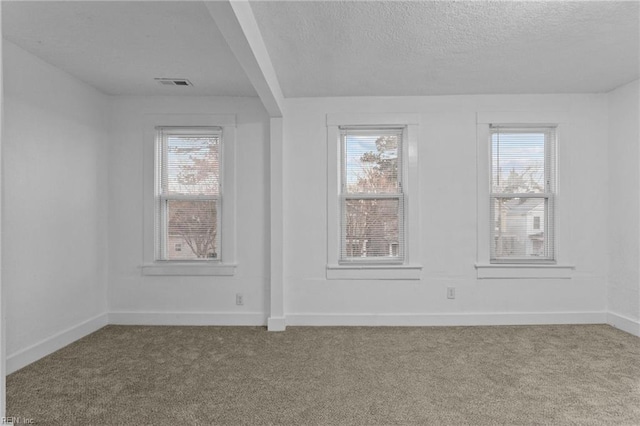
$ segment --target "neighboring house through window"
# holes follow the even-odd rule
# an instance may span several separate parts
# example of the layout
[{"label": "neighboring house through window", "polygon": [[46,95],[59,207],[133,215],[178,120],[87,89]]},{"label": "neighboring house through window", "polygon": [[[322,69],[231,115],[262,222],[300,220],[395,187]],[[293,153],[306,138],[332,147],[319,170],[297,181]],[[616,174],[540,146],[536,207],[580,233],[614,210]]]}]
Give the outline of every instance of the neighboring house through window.
[{"label": "neighboring house through window", "polygon": [[[541,111],[490,111],[477,113],[477,172],[478,186],[477,209],[477,260],[475,265],[479,279],[567,279],[571,278],[574,266],[567,262],[571,254],[559,253],[558,246],[566,247],[568,235],[564,226],[569,219],[567,209],[560,210],[557,175],[567,176],[571,169],[564,168],[562,160],[562,138],[573,137],[569,113],[561,110],[545,110]],[[563,195],[571,191],[571,178],[563,179]]]},{"label": "neighboring house through window", "polygon": [[522,262],[555,261],[554,219],[555,185],[555,146],[556,136],[555,127],[521,126],[516,127],[510,126],[492,125],[491,130],[491,200],[490,204],[492,220],[494,224],[491,228],[491,262]]}]

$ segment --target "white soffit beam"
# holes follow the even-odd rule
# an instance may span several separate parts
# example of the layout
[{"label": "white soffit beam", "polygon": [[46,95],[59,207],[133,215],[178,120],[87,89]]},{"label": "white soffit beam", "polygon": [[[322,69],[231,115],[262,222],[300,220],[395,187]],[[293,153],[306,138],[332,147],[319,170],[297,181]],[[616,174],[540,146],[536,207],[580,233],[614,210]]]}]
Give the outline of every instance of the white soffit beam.
[{"label": "white soffit beam", "polygon": [[259,28],[248,0],[225,0],[221,1],[209,1],[205,3],[217,26],[251,82],[271,117],[282,117],[282,107],[283,95],[273,66]]}]

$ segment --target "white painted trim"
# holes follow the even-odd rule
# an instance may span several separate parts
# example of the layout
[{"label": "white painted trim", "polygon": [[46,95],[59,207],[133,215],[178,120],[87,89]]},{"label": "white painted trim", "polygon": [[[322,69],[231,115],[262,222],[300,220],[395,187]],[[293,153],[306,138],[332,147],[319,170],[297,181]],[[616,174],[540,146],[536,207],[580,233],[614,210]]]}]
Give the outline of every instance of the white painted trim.
[{"label": "white painted trim", "polygon": [[477,279],[571,279],[575,268],[573,265],[523,264],[476,264],[477,274]]},{"label": "white painted trim", "polygon": [[285,317],[269,317],[267,325],[268,331],[285,331],[286,329],[286,321]]},{"label": "white painted trim", "polygon": [[341,239],[341,232],[339,215],[340,207],[339,197],[340,191],[340,181],[339,177],[340,169],[340,145],[339,141],[340,133],[339,129],[337,125],[327,125],[327,197],[326,201],[327,211],[327,264],[337,263],[339,258],[339,250]]},{"label": "white painted trim", "polygon": [[265,314],[259,312],[237,313],[167,312],[129,312],[122,311],[102,314],[81,323],[29,347],[10,355],[7,360],[7,374],[14,372],[108,325],[214,326],[267,326],[269,331],[284,331],[287,326],[478,326],[501,325],[543,325],[566,324],[607,324],[636,336],[640,337],[640,322],[611,312],[552,312],[506,313],[476,313],[406,314],[396,313],[368,314],[307,314],[301,313],[267,319]]},{"label": "white painted trim", "polygon": [[116,325],[146,325],[183,326],[262,326],[266,325],[266,314],[259,312],[218,313],[202,312],[144,312],[120,311],[108,313],[109,324]]},{"label": "white painted trim", "polygon": [[473,313],[411,314],[288,314],[286,318],[287,326],[468,326],[491,325],[541,325],[564,324],[606,324],[607,312],[535,312],[533,313]]},{"label": "white painted trim", "polygon": [[[141,270],[142,275],[234,275],[236,265],[236,166],[235,162],[237,114],[216,114],[146,113],[142,125],[143,141],[143,202],[143,256]],[[183,262],[155,262],[155,170],[156,130],[157,126],[178,127],[222,127],[223,136],[222,141],[222,218],[220,242],[220,261],[212,262],[208,265],[200,264],[192,264],[188,265]]]},{"label": "white painted trim", "polygon": [[[421,267],[417,262],[421,259],[420,250],[420,190],[419,186],[420,176],[418,164],[419,127],[420,115],[407,113],[379,113],[375,114],[345,113],[330,113],[326,115],[327,127],[327,258],[326,279],[410,279],[415,280],[420,279]],[[405,128],[403,139],[403,192],[405,203],[405,251],[403,264],[394,266],[382,263],[376,264],[338,265],[340,255],[341,233],[340,204],[340,164],[341,158],[340,125],[349,126],[371,125],[376,126],[399,125]]]},{"label": "white painted trim", "polygon": [[283,163],[284,133],[283,118],[272,118],[270,120],[270,138],[269,143],[270,179],[269,186],[270,190],[269,199],[269,242],[270,246],[269,255],[270,272],[269,279],[269,330],[283,331],[285,327],[284,320],[284,294],[285,289],[284,274],[284,231],[283,194],[284,180]]},{"label": "white painted trim", "polygon": [[608,311],[607,316],[607,324],[638,337],[640,337],[640,321],[636,320],[620,315]]},{"label": "white painted trim", "polygon": [[104,313],[89,319],[58,333],[24,349],[18,351],[12,354],[7,357],[7,374],[10,374],[62,348],[102,328],[108,324],[108,315]]},{"label": "white painted trim", "polygon": [[[569,120],[569,112],[561,110],[547,110],[543,111],[509,111],[505,112],[479,111],[476,115],[476,126],[477,218],[476,230],[477,234],[477,251],[476,266],[478,279],[513,279],[552,278],[566,279],[571,278],[573,269],[571,265],[571,253],[561,253],[561,247],[565,247],[569,236],[569,228],[562,225],[568,222],[567,217],[568,211],[562,208],[559,186],[560,182],[556,183],[556,191],[554,195],[554,217],[555,249],[556,269],[551,270],[543,269],[549,265],[531,263],[522,268],[516,269],[513,264],[506,264],[512,268],[506,269],[497,269],[505,264],[490,264],[490,157],[489,140],[490,132],[489,125],[493,123],[508,125],[557,125],[556,132],[556,170],[558,174],[564,176],[567,168],[567,159],[559,152],[568,144],[562,143],[561,136]],[[565,183],[564,188],[571,187]]]}]

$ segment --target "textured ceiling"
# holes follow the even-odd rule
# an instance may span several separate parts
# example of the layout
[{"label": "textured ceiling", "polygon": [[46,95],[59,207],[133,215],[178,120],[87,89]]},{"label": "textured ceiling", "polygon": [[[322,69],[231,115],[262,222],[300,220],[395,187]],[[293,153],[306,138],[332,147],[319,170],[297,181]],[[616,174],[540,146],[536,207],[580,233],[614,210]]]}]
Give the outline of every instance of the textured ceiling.
[{"label": "textured ceiling", "polygon": [[[4,37],[47,62],[64,70],[107,94],[160,95],[208,95],[257,96],[255,91],[212,19],[203,2],[93,1],[49,1],[43,2],[21,1],[3,1],[2,8]],[[154,77],[187,78],[193,83],[193,87],[163,86],[154,81]]]},{"label": "textured ceiling", "polygon": [[636,1],[538,2],[431,1],[413,2],[258,2],[251,3],[285,97],[324,96],[410,95],[605,92],[639,77],[640,3]]},{"label": "textured ceiling", "polygon": [[[497,93],[583,93],[607,91],[639,77],[640,1],[553,1],[549,2],[457,1],[370,2],[314,1],[275,2],[256,1],[251,4],[285,97],[320,96],[418,95]],[[255,91],[215,24],[205,5],[199,1],[3,1],[3,37],[108,94],[257,96]],[[188,78],[195,87],[166,87],[154,81],[155,77]]]}]

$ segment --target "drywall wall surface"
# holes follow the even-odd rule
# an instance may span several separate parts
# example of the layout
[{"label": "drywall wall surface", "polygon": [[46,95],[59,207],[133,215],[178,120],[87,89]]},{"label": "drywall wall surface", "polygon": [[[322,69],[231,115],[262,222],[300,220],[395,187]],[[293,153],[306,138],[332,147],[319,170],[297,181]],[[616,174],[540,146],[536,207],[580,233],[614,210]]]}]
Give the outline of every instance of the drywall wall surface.
[{"label": "drywall wall surface", "polygon": [[94,89],[5,40],[3,46],[5,125],[3,143],[3,161],[4,165],[2,235],[3,258],[2,279],[6,311],[8,356],[40,344],[59,334],[106,313],[106,228],[107,224],[106,207],[107,184],[106,171],[106,145],[108,141],[108,98]]},{"label": "drywall wall surface", "polygon": [[609,186],[609,215],[608,224],[610,232],[609,237],[609,274],[607,298],[608,308],[612,313],[637,321],[640,317],[640,176],[639,168],[640,160],[640,81],[635,81],[608,93],[609,111]]},{"label": "drywall wall surface", "polygon": [[[2,288],[2,278],[0,273],[0,416],[5,418],[6,394],[6,322],[3,299],[4,300]],[[3,83],[3,70],[0,66],[0,188],[2,188],[2,160],[1,156],[3,139],[3,106],[4,102]],[[1,249],[2,225],[1,221],[2,211],[2,197],[0,197],[0,272],[2,268],[1,260],[2,258]],[[0,34],[2,34],[2,4],[0,4]],[[0,58],[2,58],[2,46],[0,43]]]},{"label": "drywall wall surface", "polygon": [[[193,97],[117,97],[113,99],[113,128],[109,149],[110,190],[109,197],[109,216],[110,284],[109,297],[110,319],[119,323],[161,323],[166,324],[187,323],[210,324],[265,324],[269,299],[267,295],[269,271],[268,243],[268,187],[268,152],[269,117],[257,98]],[[154,159],[144,157],[154,155],[145,138],[154,128],[148,128],[149,117],[200,117],[209,115],[234,115],[236,120],[235,164],[223,164],[225,168],[233,168],[236,176],[235,201],[225,192],[223,202],[235,202],[237,262],[234,276],[149,276],[142,273],[144,258],[144,225],[154,217],[144,216],[145,164]],[[243,305],[236,305],[236,293],[243,293]]]},{"label": "drywall wall surface", "polygon": [[[366,322],[377,316],[392,316],[397,323],[414,323],[412,316],[428,322],[428,315],[458,315],[473,319],[473,314],[519,314],[524,322],[528,315],[560,314],[601,313],[605,311],[607,235],[607,108],[606,95],[525,95],[287,99],[285,112],[284,183],[285,308],[288,324],[325,323]],[[420,254],[411,260],[423,267],[420,280],[327,280],[327,214],[339,214],[327,211],[327,143],[337,143],[327,140],[327,114],[354,114],[406,113],[419,115],[418,159],[419,191],[408,195],[410,202],[419,202],[420,220],[412,228],[420,237]],[[477,227],[490,225],[477,223],[477,161],[489,161],[477,157],[477,114],[495,112],[543,114],[551,112],[562,118],[558,147],[558,234],[561,238],[558,249],[563,264],[574,266],[569,279],[477,279]],[[446,287],[456,287],[456,299],[447,299]],[[603,321],[604,317],[600,314],[581,318]]]}]

